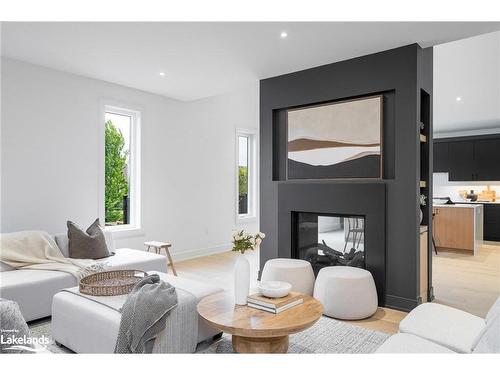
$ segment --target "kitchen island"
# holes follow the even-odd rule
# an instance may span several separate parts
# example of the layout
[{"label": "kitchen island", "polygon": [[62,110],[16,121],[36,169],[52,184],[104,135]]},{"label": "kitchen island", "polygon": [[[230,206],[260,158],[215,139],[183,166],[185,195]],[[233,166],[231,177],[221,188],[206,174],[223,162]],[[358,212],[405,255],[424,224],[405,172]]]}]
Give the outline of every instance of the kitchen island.
[{"label": "kitchen island", "polygon": [[483,240],[483,213],[484,209],[482,204],[461,204],[457,205],[447,204],[434,204],[433,209],[434,222],[433,223],[433,233],[434,239],[437,249],[450,249],[470,252],[475,256]]},{"label": "kitchen island", "polygon": [[[484,219],[484,224],[483,239],[486,241],[495,241],[500,242],[500,201],[476,201],[472,204],[479,204],[483,205],[484,209],[483,214]],[[470,202],[458,201],[453,201],[456,203],[461,205],[464,204],[470,204]]]}]

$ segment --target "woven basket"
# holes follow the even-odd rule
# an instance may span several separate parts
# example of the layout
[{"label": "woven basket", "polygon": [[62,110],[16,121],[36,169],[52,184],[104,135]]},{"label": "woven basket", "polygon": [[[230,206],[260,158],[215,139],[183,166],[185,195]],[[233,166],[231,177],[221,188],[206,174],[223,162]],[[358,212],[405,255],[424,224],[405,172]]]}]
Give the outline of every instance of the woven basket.
[{"label": "woven basket", "polygon": [[79,287],[79,291],[84,294],[96,296],[113,296],[127,294],[131,291],[136,283],[144,277],[147,276],[147,272],[136,270],[114,270],[112,271],[108,271],[96,273],[85,277],[80,280]]}]

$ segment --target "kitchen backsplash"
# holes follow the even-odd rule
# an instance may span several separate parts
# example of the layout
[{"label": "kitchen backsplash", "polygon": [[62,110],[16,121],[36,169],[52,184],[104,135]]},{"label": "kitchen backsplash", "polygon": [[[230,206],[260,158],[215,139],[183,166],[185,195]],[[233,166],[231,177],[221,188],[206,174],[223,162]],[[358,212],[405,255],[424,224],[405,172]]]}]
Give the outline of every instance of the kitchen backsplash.
[{"label": "kitchen backsplash", "polygon": [[469,191],[473,189],[475,193],[479,193],[483,190],[485,190],[489,184],[490,190],[496,191],[497,201],[500,200],[500,181],[492,182],[481,182],[477,181],[465,182],[454,182],[448,180],[448,173],[433,173],[433,197],[450,197],[454,201],[462,200],[458,191],[465,190]]}]

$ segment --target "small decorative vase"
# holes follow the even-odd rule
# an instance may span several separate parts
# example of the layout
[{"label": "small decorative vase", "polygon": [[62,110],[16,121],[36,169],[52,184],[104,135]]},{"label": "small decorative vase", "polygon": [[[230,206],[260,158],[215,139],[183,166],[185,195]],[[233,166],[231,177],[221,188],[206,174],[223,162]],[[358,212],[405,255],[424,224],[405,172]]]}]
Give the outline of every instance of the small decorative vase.
[{"label": "small decorative vase", "polygon": [[478,195],[474,193],[474,190],[470,190],[470,192],[471,193],[467,194],[466,198],[473,202],[477,201],[478,197]]},{"label": "small decorative vase", "polygon": [[235,285],[234,283],[235,301],[236,305],[247,305],[247,298],[249,294],[250,282],[250,265],[248,259],[243,255],[245,254],[240,254],[237,259],[235,264],[234,277]]}]

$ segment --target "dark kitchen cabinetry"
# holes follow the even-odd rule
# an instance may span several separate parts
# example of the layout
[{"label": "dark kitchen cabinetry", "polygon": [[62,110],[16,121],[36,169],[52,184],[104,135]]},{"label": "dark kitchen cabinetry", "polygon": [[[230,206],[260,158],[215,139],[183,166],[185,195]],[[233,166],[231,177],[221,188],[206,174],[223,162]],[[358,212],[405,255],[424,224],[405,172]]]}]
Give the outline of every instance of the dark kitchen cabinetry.
[{"label": "dark kitchen cabinetry", "polygon": [[474,143],[471,141],[461,141],[457,142],[451,142],[448,147],[449,151],[449,181],[469,181],[474,180]]},{"label": "dark kitchen cabinetry", "polygon": [[449,150],[449,142],[440,142],[438,143],[434,143],[433,147],[434,151],[434,172],[449,172],[449,156],[448,158]]},{"label": "dark kitchen cabinetry", "polygon": [[491,241],[500,241],[500,204],[484,204],[484,229],[483,234],[484,240]]},{"label": "dark kitchen cabinetry", "polygon": [[434,162],[433,164],[434,172],[449,172],[449,181],[500,181],[500,135],[490,135],[486,136],[462,137],[455,138],[434,139]]},{"label": "dark kitchen cabinetry", "polygon": [[486,139],[484,140],[479,140],[474,142],[474,160],[476,168],[475,169],[475,179],[479,181],[488,180],[500,181],[500,139]]}]

